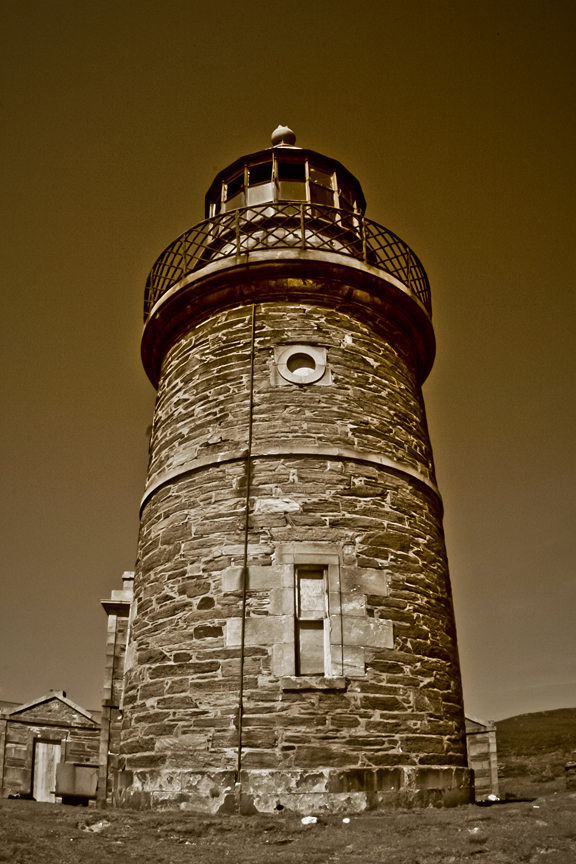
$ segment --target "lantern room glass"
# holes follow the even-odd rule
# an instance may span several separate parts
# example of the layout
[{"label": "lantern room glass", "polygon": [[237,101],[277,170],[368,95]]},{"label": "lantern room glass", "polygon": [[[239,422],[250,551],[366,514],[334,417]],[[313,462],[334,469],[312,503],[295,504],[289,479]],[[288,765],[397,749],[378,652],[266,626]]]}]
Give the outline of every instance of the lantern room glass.
[{"label": "lantern room glass", "polygon": [[222,182],[219,197],[210,203],[210,215],[215,216],[222,212],[228,212],[248,206],[256,206],[268,203],[285,202],[291,201],[345,209],[359,212],[355,194],[344,182],[338,171],[331,171],[310,159],[281,153],[273,153],[270,158],[262,159],[251,164],[246,162],[243,170]]}]

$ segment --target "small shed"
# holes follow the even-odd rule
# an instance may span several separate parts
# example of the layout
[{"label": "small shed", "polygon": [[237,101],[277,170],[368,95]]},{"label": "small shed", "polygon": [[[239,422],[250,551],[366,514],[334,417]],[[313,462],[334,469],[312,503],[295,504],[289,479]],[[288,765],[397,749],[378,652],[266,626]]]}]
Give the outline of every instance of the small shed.
[{"label": "small shed", "polygon": [[68,794],[72,800],[75,796],[74,786],[57,789],[57,774],[62,764],[69,766],[63,777],[77,774],[81,781],[82,799],[95,797],[96,789],[100,727],[99,718],[67,698],[65,691],[53,691],[26,704],[3,707],[0,713],[0,796],[5,798],[11,796],[31,797],[38,801],[55,802]]},{"label": "small shed", "polygon": [[479,720],[467,716],[465,720],[466,726],[466,739],[469,768],[473,769],[474,775],[475,799],[480,800],[486,799],[490,795],[499,796],[496,735],[496,724],[492,721]]}]

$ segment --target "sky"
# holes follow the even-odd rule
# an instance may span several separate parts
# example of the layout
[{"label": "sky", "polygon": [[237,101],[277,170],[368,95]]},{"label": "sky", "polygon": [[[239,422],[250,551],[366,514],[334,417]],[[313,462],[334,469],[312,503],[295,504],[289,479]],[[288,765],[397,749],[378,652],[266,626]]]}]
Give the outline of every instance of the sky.
[{"label": "sky", "polygon": [[399,234],[422,259],[431,283],[437,359],[424,391],[445,520],[467,714],[487,720],[576,705],[576,583],[574,571],[576,400],[574,205],[575,63],[576,10],[570,0],[293,0],[289,3],[179,0],[3,0],[0,22],[2,147],[0,219],[2,412],[0,552],[0,700],[26,702],[58,688],[86,709],[100,707],[107,619],[99,601],[121,586],[122,571],[133,570],[155,392],[142,371],[139,352],[145,279],[156,257],[176,236],[204,218],[204,195],[216,173],[243,154],[270,147],[270,134],[279,123],[293,128],[299,145],[338,159],[361,181],[368,204],[367,216]]}]

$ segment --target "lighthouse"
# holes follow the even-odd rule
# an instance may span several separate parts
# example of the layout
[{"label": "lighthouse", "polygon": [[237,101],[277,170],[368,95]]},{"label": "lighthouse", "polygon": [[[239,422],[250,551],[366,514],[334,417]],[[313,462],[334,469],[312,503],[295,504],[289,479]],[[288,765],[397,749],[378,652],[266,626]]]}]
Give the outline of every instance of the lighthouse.
[{"label": "lighthouse", "polygon": [[157,391],[128,632],[114,801],[119,806],[180,808],[209,813],[293,811],[339,813],[399,806],[455,805],[471,800],[471,780],[466,761],[463,708],[454,616],[442,524],[442,503],[435,476],[421,387],[431,368],[435,350],[428,279],[418,256],[395,234],[365,217],[366,202],[359,182],[339,161],[297,146],[293,131],[279,126],[269,148],[239,158],[216,176],[205,197],[205,220],[177,238],[154,263],[146,285],[142,353],[144,369]]}]

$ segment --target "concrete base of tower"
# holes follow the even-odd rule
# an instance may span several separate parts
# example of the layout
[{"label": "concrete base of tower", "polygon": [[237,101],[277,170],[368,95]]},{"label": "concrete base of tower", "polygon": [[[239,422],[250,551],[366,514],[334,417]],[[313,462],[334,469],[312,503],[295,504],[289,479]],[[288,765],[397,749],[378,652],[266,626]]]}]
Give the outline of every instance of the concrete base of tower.
[{"label": "concrete base of tower", "polygon": [[120,772],[115,802],[116,806],[134,809],[177,809],[206,814],[228,814],[239,813],[247,815],[288,810],[301,814],[330,814],[357,813],[382,809],[461,806],[474,801],[472,773],[469,769],[449,766],[395,766],[375,769],[243,770],[238,784],[233,770],[193,771],[158,770]]}]

